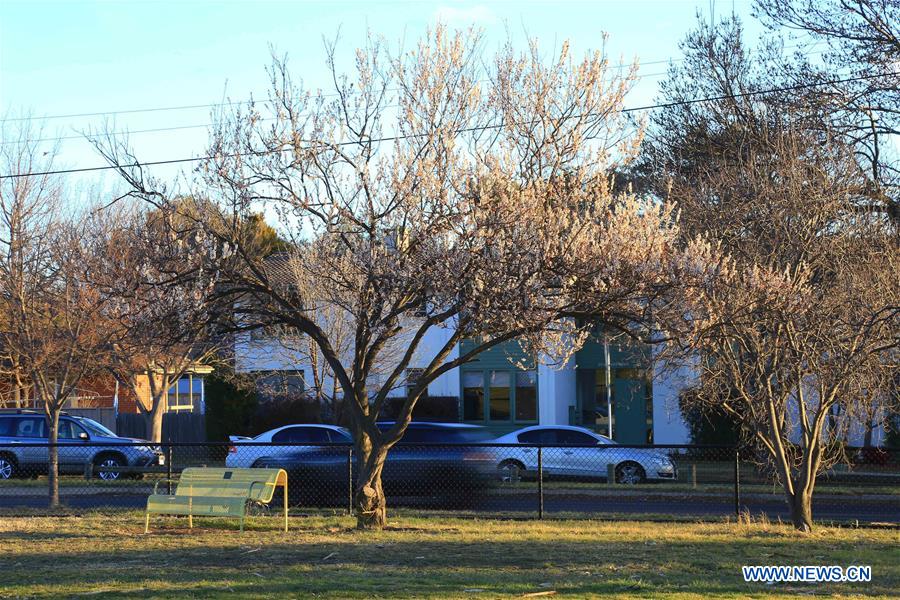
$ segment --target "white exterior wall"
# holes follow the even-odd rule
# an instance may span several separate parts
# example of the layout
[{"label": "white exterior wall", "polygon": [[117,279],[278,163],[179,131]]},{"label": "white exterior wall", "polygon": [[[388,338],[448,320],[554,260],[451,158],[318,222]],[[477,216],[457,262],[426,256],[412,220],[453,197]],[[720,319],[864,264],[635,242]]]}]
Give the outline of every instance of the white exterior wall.
[{"label": "white exterior wall", "polygon": [[[446,343],[454,333],[453,329],[432,327],[426,333],[421,343],[419,354],[414,358],[412,368],[421,368],[428,364],[435,355]],[[432,396],[460,396],[460,380],[459,369],[455,368],[441,375],[428,385],[428,393]],[[459,346],[455,345],[447,359],[452,360],[459,357]]]},{"label": "white exterior wall", "polygon": [[682,417],[678,402],[681,392],[692,385],[696,380],[695,373],[689,368],[683,367],[673,372],[663,372],[662,368],[656,367],[653,379],[653,440],[655,444],[690,444],[690,434],[689,429]]},{"label": "white exterior wall", "polygon": [[242,333],[237,336],[235,342],[235,369],[239,372],[246,372],[272,370],[283,370],[296,369],[296,356],[291,352],[285,349],[279,344],[273,341],[251,341],[249,333]]},{"label": "white exterior wall", "polygon": [[[251,340],[249,334],[241,334],[235,340],[235,363],[237,372],[272,371],[285,370],[302,371],[306,386],[310,385],[313,380],[312,368],[307,359],[296,352],[285,348],[276,340]],[[419,351],[410,363],[410,368],[421,368],[427,365],[433,357],[452,335],[453,331],[448,329],[431,328],[423,338]],[[435,396],[460,396],[459,369],[452,369],[429,384],[429,394]],[[405,395],[404,382],[400,381],[396,387],[388,394],[393,397],[401,397]],[[333,384],[332,377],[326,377],[323,386],[325,390],[330,390]],[[458,346],[451,351],[449,359],[458,358]],[[380,382],[377,376],[372,381],[373,386]]]},{"label": "white exterior wall", "polygon": [[575,406],[576,400],[576,383],[574,360],[570,360],[561,368],[554,368],[542,364],[538,365],[538,385],[539,425],[569,425],[569,406]]},{"label": "white exterior wall", "polygon": [[652,388],[653,408],[653,444],[690,444],[690,430],[681,413],[679,405],[679,397],[684,390],[698,383],[697,372],[690,363],[677,368],[668,368],[657,359],[661,348],[655,345],[652,354],[654,360],[653,367]]}]

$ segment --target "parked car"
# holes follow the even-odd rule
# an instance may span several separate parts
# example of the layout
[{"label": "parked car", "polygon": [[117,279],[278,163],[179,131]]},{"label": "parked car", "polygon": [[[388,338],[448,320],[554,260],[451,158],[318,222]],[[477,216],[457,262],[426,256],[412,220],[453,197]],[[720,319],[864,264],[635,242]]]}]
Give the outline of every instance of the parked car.
[{"label": "parked car", "polygon": [[[295,424],[272,429],[253,438],[244,436],[228,436],[231,442],[226,459],[226,467],[238,468],[257,467],[269,461],[291,453],[314,450],[317,444],[344,443],[348,444],[352,443],[352,436],[348,430],[339,426],[316,424]],[[269,444],[289,444],[283,446]],[[305,449],[301,444],[308,445]]]},{"label": "parked car", "polygon": [[[59,472],[84,474],[87,464],[95,465],[97,477],[106,480],[114,480],[123,475],[118,471],[107,471],[103,468],[142,467],[164,464],[164,456],[159,447],[146,440],[120,437],[101,424],[89,418],[63,414],[59,421],[58,442]],[[47,444],[48,430],[46,419],[41,412],[27,410],[9,411],[0,411],[0,479],[35,476],[47,473],[49,465],[48,446],[30,444]]]},{"label": "parked car", "polygon": [[677,480],[676,466],[668,455],[653,449],[623,447],[606,437],[581,427],[561,426],[531,426],[513,432],[495,439],[497,443],[521,444],[521,447],[496,447],[496,463],[502,479],[507,480],[519,474],[535,474],[538,467],[537,446],[544,446],[542,453],[542,470],[545,475],[607,479],[609,465],[613,465],[616,483],[633,484],[654,480]]},{"label": "parked car", "polygon": [[[390,450],[382,474],[382,483],[389,502],[395,502],[398,497],[418,497],[433,505],[457,507],[472,503],[494,478],[493,455],[488,448],[467,445],[490,441],[492,436],[482,427],[465,424],[412,422],[408,427],[401,441]],[[352,466],[354,481],[358,470],[357,464],[348,465],[348,453],[345,449],[322,447],[314,451],[300,450],[262,461],[258,466],[285,469],[288,473],[290,501],[294,504],[348,503],[348,480]],[[382,422],[377,426],[384,431],[394,423]]]}]

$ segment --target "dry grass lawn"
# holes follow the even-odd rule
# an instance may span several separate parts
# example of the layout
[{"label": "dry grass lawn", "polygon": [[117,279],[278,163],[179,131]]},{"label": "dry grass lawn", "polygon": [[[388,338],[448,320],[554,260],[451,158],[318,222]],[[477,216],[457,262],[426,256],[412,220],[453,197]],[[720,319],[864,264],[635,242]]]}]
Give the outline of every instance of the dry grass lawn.
[{"label": "dry grass lawn", "polygon": [[[822,528],[807,536],[780,525],[619,521],[500,521],[396,516],[390,529],[380,532],[357,532],[348,517],[294,517],[288,535],[278,531],[278,519],[265,517],[251,519],[247,533],[237,533],[235,521],[197,519],[195,530],[187,530],[185,519],[156,517],[154,534],[142,535],[142,514],[120,514],[76,517],[0,517],[0,598],[181,598],[296,598],[487,598],[527,596],[653,598],[769,598],[802,595],[853,597],[896,597],[900,585],[900,534],[897,530]],[[743,564],[830,565],[872,565],[873,582],[867,584],[744,584],[739,571]]]}]

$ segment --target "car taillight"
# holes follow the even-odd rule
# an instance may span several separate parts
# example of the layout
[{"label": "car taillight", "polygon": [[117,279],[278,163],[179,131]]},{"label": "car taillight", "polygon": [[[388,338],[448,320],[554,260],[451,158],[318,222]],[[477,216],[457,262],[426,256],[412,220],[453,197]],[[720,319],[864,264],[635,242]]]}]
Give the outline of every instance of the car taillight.
[{"label": "car taillight", "polygon": [[236,446],[229,446],[228,451],[228,453],[236,453],[237,449]]}]

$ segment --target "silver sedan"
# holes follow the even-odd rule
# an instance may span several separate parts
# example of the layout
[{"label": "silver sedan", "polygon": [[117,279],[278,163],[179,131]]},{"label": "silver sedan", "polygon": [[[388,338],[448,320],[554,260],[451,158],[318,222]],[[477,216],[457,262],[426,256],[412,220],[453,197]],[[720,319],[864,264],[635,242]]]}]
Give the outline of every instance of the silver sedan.
[{"label": "silver sedan", "polygon": [[649,481],[672,481],[678,478],[675,464],[667,454],[651,448],[622,447],[608,438],[581,427],[554,425],[550,426],[530,426],[497,438],[496,443],[520,444],[520,446],[495,448],[497,464],[502,478],[515,477],[517,472],[536,473],[538,466],[537,447],[542,446],[542,470],[547,475],[599,478],[606,479],[611,471],[617,483],[634,484]]}]

